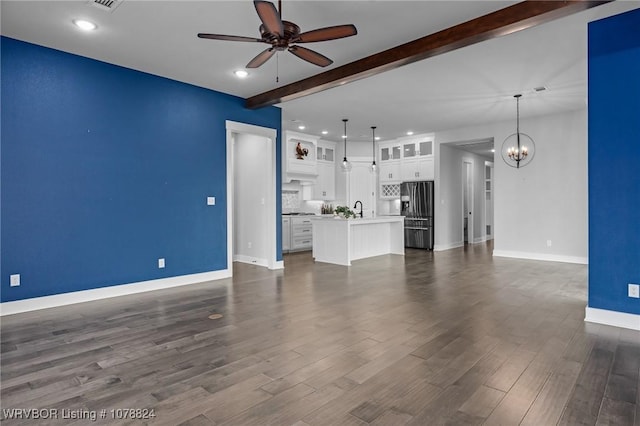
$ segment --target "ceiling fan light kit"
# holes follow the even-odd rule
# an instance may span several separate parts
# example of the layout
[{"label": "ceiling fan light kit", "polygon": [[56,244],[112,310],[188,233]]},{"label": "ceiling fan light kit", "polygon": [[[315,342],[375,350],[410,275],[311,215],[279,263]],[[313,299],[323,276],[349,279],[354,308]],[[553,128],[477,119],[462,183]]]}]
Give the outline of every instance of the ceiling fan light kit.
[{"label": "ceiling fan light kit", "polygon": [[279,11],[272,2],[261,0],[254,0],[255,9],[262,23],[258,29],[262,38],[204,33],[198,33],[198,38],[228,41],[255,42],[270,44],[270,47],[261,52],[248,63],[246,68],[258,68],[267,61],[277,52],[286,50],[303,60],[321,67],[325,67],[334,63],[330,58],[312,50],[295,44],[308,43],[333,40],[352,36],[358,34],[355,26],[351,24],[334,26],[321,28],[301,33],[298,25],[292,22],[281,19],[282,11],[281,1],[279,1]]}]

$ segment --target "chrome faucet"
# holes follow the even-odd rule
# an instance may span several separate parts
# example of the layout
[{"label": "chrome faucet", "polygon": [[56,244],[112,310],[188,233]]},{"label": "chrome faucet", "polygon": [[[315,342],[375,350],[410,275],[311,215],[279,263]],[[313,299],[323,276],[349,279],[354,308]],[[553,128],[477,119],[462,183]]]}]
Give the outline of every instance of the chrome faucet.
[{"label": "chrome faucet", "polygon": [[359,201],[356,201],[354,205],[354,209],[357,208],[358,203],[360,203],[360,213],[359,213],[361,218],[363,218],[363,206],[362,202],[358,200]]}]

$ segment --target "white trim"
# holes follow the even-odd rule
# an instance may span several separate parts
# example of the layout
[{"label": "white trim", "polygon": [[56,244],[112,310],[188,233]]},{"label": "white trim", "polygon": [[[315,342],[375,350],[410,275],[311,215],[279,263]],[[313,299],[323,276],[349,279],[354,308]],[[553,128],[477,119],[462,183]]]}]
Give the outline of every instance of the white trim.
[{"label": "white trim", "polygon": [[585,322],[589,322],[624,328],[640,331],[640,315],[614,311],[592,308],[587,306],[585,309]]},{"label": "white trim", "polygon": [[0,316],[10,315],[37,310],[57,307],[127,295],[181,286],[196,284],[208,281],[218,280],[231,277],[231,270],[223,270],[192,274],[151,280],[87,290],[65,293],[8,302],[0,304]]},{"label": "white trim", "polygon": [[[463,212],[462,219],[462,241],[464,242],[465,237],[464,228],[464,221],[465,217],[468,219],[467,224],[467,236],[468,243],[473,243],[475,231],[474,227],[475,215],[475,171],[473,158],[463,157],[462,160],[462,208],[464,209],[465,201],[469,201],[469,214],[465,211]],[[469,200],[465,200],[464,198],[465,189],[467,189]],[[467,188],[467,179],[464,178],[470,178],[471,181],[470,188]],[[469,164],[469,171],[470,177],[468,175],[466,165]]]},{"label": "white trim", "polygon": [[482,236],[477,238],[474,238],[473,243],[473,244],[477,244],[482,243],[487,241],[487,236],[485,235]]},{"label": "white trim", "polygon": [[462,247],[464,246],[464,242],[457,242],[446,244],[438,244],[434,245],[434,251],[443,251],[452,249]]},{"label": "white trim", "polygon": [[588,257],[568,256],[549,254],[526,252],[499,250],[493,249],[493,257],[502,257],[522,259],[547,261],[568,263],[581,264],[588,264]]},{"label": "white trim", "polygon": [[284,269],[284,261],[276,261],[272,268],[268,268],[274,270]]},{"label": "white trim", "polygon": [[256,265],[266,267],[268,267],[268,263],[267,259],[259,258],[254,257],[250,256],[235,254],[237,255],[233,255],[233,261],[235,262],[239,262],[243,263]]},{"label": "white trim", "polygon": [[227,268],[232,271],[233,251],[233,182],[234,178],[233,163],[233,133],[240,133],[256,135],[266,137],[270,143],[268,158],[264,159],[270,170],[270,182],[266,199],[266,208],[267,214],[265,218],[267,225],[268,257],[266,266],[270,269],[276,269],[277,262],[277,234],[276,220],[277,216],[276,211],[277,207],[276,198],[276,165],[275,161],[277,157],[276,149],[277,143],[277,130],[253,125],[226,120],[226,142],[227,198],[227,254],[228,264]]}]

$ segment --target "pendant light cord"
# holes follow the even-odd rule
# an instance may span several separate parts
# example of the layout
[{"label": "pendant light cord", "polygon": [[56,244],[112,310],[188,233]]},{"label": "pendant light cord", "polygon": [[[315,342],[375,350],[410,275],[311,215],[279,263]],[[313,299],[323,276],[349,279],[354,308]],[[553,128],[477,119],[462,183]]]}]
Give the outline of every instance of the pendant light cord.
[{"label": "pendant light cord", "polygon": [[344,161],[346,164],[347,160],[346,146],[347,142],[347,135],[346,128],[348,119],[343,119],[344,125]]},{"label": "pendant light cord", "polygon": [[372,165],[376,166],[375,165],[375,132],[376,126],[372,126],[372,134],[373,132],[372,139]]}]

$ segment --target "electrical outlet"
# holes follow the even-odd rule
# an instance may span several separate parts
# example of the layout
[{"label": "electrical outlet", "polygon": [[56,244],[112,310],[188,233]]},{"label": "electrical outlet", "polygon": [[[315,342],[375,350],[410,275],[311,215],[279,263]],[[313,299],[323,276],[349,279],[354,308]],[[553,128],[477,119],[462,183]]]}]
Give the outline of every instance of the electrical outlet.
[{"label": "electrical outlet", "polygon": [[10,275],[10,285],[11,287],[20,286],[20,274],[12,274],[14,275]]},{"label": "electrical outlet", "polygon": [[547,240],[546,245],[547,243],[547,247],[551,247],[552,245],[552,240]]},{"label": "electrical outlet", "polygon": [[628,297],[633,298],[640,298],[640,284],[635,284],[629,283],[628,286]]},{"label": "electrical outlet", "polygon": [[207,197],[207,205],[215,205],[215,197]]},{"label": "electrical outlet", "polygon": [[165,259],[163,258],[159,258],[158,261],[158,268],[165,268]]}]

